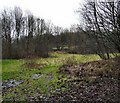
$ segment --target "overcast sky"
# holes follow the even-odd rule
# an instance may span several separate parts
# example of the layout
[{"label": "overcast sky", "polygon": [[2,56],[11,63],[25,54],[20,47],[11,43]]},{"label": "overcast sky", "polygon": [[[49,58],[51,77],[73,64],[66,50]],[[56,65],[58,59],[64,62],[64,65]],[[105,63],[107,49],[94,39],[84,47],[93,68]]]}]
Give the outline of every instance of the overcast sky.
[{"label": "overcast sky", "polygon": [[14,6],[18,6],[22,8],[22,10],[27,11],[25,10],[30,10],[35,16],[43,18],[46,20],[50,20],[54,23],[53,24],[66,28],[64,27],[70,27],[70,25],[75,24],[79,23],[78,22],[78,18],[79,18],[78,14],[75,13],[75,9],[76,11],[79,7],[80,6],[79,3],[80,3],[84,0],[0,0],[0,10],[2,10],[2,9],[7,7],[7,8],[11,7],[13,8]]}]

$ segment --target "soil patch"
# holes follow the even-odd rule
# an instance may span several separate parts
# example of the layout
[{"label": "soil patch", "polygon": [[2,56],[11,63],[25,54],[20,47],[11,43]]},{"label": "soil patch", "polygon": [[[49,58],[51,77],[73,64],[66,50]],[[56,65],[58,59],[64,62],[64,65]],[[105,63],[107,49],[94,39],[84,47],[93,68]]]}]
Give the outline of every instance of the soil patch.
[{"label": "soil patch", "polygon": [[82,63],[78,65],[64,65],[59,69],[59,73],[63,73],[68,75],[78,77],[93,76],[107,77],[111,77],[118,78],[118,74],[120,73],[120,57],[115,58],[110,60],[103,60],[91,62],[86,63]]},{"label": "soil patch", "polygon": [[47,66],[44,64],[40,64],[29,62],[31,63],[26,63],[22,65],[27,68],[32,68],[41,69]]},{"label": "soil patch", "polygon": [[91,62],[79,64],[80,65],[75,65],[69,66],[71,65],[66,65],[62,66],[59,70],[59,73],[63,73],[65,74],[67,78],[64,82],[64,86],[68,85],[67,86],[68,89],[65,91],[61,91],[57,92],[56,90],[56,93],[51,95],[48,100],[53,101],[76,101],[81,103],[82,102],[107,102],[118,103],[120,102],[119,93],[119,83],[120,65],[120,57],[118,57],[110,60],[103,60]]}]

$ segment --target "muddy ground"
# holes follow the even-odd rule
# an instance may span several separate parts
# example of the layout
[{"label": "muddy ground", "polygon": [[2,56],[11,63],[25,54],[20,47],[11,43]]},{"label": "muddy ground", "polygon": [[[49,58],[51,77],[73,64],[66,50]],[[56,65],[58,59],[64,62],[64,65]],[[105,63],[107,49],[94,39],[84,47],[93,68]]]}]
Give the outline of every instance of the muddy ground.
[{"label": "muddy ground", "polygon": [[47,100],[54,101],[76,101],[81,103],[82,102],[107,102],[105,103],[109,102],[120,103],[120,92],[119,87],[120,65],[120,57],[115,58],[110,60],[102,60],[93,62],[78,64],[80,65],[66,65],[62,66],[59,70],[59,73],[63,73],[66,75],[67,79],[63,80],[61,79],[62,83],[64,80],[64,84],[63,87],[68,89],[65,91],[56,91],[56,93],[49,96]]}]

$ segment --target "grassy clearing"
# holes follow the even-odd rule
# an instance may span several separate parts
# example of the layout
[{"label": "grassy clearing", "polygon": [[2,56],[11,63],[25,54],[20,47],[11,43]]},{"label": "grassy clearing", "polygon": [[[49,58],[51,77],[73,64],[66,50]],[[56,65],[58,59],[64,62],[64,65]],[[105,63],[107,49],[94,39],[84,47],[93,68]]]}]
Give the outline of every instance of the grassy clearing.
[{"label": "grassy clearing", "polygon": [[15,77],[20,73],[21,69],[20,67],[23,62],[23,60],[3,60],[2,63],[2,80],[4,80],[11,79]]},{"label": "grassy clearing", "polygon": [[[61,88],[62,84],[63,83],[57,83],[59,82],[59,78],[63,77],[65,75],[60,74],[57,72],[60,66],[61,66],[66,63],[77,63],[93,61],[100,60],[99,56],[95,55],[81,55],[65,54],[55,53],[51,53],[51,57],[47,58],[38,58],[30,60],[25,60],[27,59],[21,60],[3,60],[2,63],[2,77],[3,81],[11,79],[20,80],[24,80],[24,83],[14,88],[12,88],[8,89],[6,94],[3,95],[3,99],[7,100],[12,99],[10,100],[16,99],[23,100],[27,100],[29,97],[30,96],[36,97],[46,93],[48,94],[52,91],[54,94],[54,90]],[[29,68],[22,66],[27,62],[33,62],[39,64],[45,64],[45,67],[43,68],[36,68],[38,67]],[[31,78],[33,74],[41,74],[41,77],[38,79],[35,80]],[[61,89],[64,90],[64,87]],[[65,80],[65,77],[64,78]]]}]

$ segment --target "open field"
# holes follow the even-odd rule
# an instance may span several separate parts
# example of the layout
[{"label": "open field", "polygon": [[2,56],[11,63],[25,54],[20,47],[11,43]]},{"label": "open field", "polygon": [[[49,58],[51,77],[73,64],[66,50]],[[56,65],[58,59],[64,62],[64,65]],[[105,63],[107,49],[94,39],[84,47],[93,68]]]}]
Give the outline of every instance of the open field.
[{"label": "open field", "polygon": [[58,0],[57,2],[53,0],[44,2],[39,0],[29,2],[28,0],[22,0],[25,2],[21,2],[20,0],[3,0],[0,6],[0,39],[1,43],[0,76],[0,83],[1,85],[0,102],[2,97],[3,102],[30,102],[34,101],[43,102],[49,101],[48,102],[58,103],[62,101],[66,103],[67,102],[75,101],[77,103],[116,103],[120,103],[120,61],[120,2],[119,0],[108,2],[100,2],[96,0],[95,2],[90,2],[93,0],[71,0],[67,1]]},{"label": "open field", "polygon": [[[90,64],[93,65],[93,69],[95,69],[94,66],[94,61],[98,61],[98,67],[99,65],[99,61],[101,61],[98,55],[83,55],[71,54],[55,53],[51,53],[51,56],[48,58],[34,58],[30,59],[12,60],[3,60],[2,63],[2,76],[3,84],[4,84],[11,81],[14,85],[15,81],[23,81],[18,85],[9,87],[5,86],[3,88],[3,100],[7,101],[11,100],[20,101],[26,101],[24,100],[31,101],[39,100],[43,101],[47,100],[51,100],[50,98],[52,98],[51,95],[55,95],[57,92],[58,97],[54,97],[57,98],[63,94],[60,95],[59,93],[68,91],[70,88],[70,87],[69,83],[64,82],[66,81],[70,81],[72,83],[71,81],[75,81],[77,79],[79,82],[78,78],[81,79],[81,77],[79,76],[75,76],[78,74],[74,74],[77,72],[80,73],[78,64],[81,64],[81,67],[90,68],[91,68],[89,64],[88,62],[91,62]],[[82,79],[84,79],[82,81],[92,82],[95,78],[91,78],[98,74],[97,73],[93,73],[91,77],[83,75]],[[103,66],[103,70],[100,71],[101,73],[104,72],[105,64]],[[89,74],[89,72],[86,72],[82,74]],[[102,69],[102,65],[100,65],[101,67]],[[73,82],[73,84],[77,82]],[[106,63],[108,62],[103,61]],[[115,72],[114,75],[116,75]],[[68,71],[69,73],[66,72]],[[93,62],[93,64],[91,64],[92,63]],[[78,65],[78,69],[77,67]]]},{"label": "open field", "polygon": [[[2,63],[2,77],[3,81],[8,79],[12,79],[16,77],[19,79],[19,74],[20,76],[22,72],[23,73],[22,71],[24,71],[24,73],[23,75],[26,75],[27,72],[29,74],[34,73],[32,74],[42,71],[48,71],[49,68],[55,67],[56,69],[54,70],[57,70],[57,67],[59,67],[65,63],[66,61],[71,59],[71,62],[73,58],[74,60],[72,61],[76,60],[74,61],[79,63],[83,62],[86,62],[100,60],[99,56],[95,55],[84,55],[68,54],[64,54],[52,53],[50,58],[39,58],[28,60],[29,59],[13,60],[3,60]],[[27,69],[27,68],[25,69],[22,65],[26,63],[27,62],[35,62],[39,64],[45,64],[48,69],[47,69],[43,68],[45,69],[38,70],[37,68]]]}]

